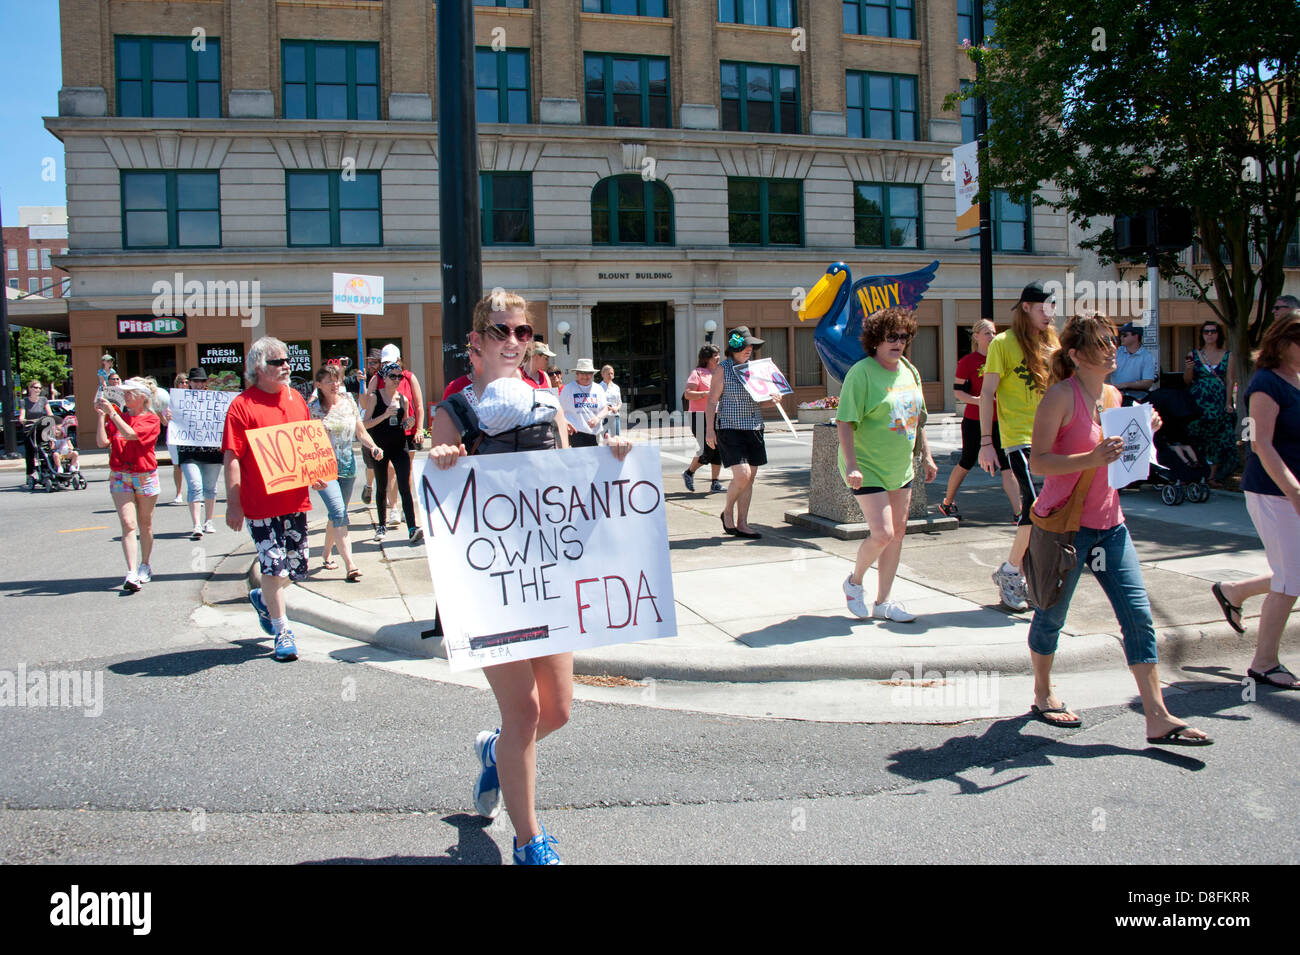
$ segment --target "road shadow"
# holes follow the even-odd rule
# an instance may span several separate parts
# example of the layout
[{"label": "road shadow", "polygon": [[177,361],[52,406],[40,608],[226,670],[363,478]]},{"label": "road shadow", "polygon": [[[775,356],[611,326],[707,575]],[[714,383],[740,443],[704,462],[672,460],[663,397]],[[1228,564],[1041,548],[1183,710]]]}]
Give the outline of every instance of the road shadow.
[{"label": "road shadow", "polygon": [[108,666],[107,671],[124,676],[163,677],[189,676],[219,667],[240,665],[258,659],[272,659],[273,651],[254,640],[240,640],[229,646],[217,648],[210,647],[173,652],[132,660],[125,660]]},{"label": "road shadow", "polygon": [[301,865],[504,865],[499,846],[485,831],[493,822],[475,814],[457,813],[442,817],[440,821],[457,830],[458,842],[447,850],[447,854],[442,856],[418,856],[400,855],[375,858],[349,857],[336,857],[327,859],[304,861]]}]

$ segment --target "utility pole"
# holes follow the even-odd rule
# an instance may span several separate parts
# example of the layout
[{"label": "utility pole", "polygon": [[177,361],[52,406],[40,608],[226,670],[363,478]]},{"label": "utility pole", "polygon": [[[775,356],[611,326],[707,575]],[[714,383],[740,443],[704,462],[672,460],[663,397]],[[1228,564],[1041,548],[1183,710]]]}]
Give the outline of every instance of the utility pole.
[{"label": "utility pole", "polygon": [[[979,217],[979,262],[981,317],[993,321],[993,292],[991,204],[987,197],[978,203]],[[977,153],[981,192],[988,193],[990,180],[987,138],[988,124],[987,99],[981,95],[976,98],[975,129],[978,146]],[[972,0],[974,45],[981,48],[985,43],[984,0]],[[976,71],[977,83],[981,83],[986,75],[982,61],[977,60]]]},{"label": "utility pole", "polygon": [[[0,402],[4,419],[4,447],[3,458],[14,458],[18,457],[14,419],[14,384],[12,377],[10,343],[10,329],[8,320],[7,305],[7,284],[0,302],[0,392]],[[4,247],[2,213],[0,213],[0,261],[4,261],[6,253]]]},{"label": "utility pole", "polygon": [[436,5],[441,279],[444,383],[449,383],[468,370],[465,340],[471,328],[473,308],[483,294],[474,67],[473,7],[471,0],[440,0]]}]

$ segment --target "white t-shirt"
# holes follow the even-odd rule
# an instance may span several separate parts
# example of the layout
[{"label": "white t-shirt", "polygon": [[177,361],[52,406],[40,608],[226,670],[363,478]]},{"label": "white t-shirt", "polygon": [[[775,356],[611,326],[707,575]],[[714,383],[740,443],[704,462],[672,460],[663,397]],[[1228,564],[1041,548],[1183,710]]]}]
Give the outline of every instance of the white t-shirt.
[{"label": "white t-shirt", "polygon": [[609,383],[602,383],[601,386],[605,392],[608,406],[614,411],[618,411],[621,405],[621,392],[618,385],[611,380]]},{"label": "white t-shirt", "polygon": [[597,433],[600,426],[595,420],[606,406],[606,397],[603,387],[593,381],[590,386],[584,387],[575,382],[566,383],[560,391],[560,405],[567,420],[577,430],[589,434]]}]

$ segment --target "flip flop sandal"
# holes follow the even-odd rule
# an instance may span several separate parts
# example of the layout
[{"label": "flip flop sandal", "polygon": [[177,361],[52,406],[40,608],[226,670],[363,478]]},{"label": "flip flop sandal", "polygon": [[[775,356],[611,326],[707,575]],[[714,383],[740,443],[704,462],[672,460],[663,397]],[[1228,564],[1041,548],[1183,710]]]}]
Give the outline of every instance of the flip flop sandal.
[{"label": "flip flop sandal", "polygon": [[1289,671],[1284,665],[1280,664],[1266,672],[1260,673],[1248,668],[1247,675],[1257,682],[1282,689],[1291,690],[1300,690],[1300,683],[1282,683],[1269,678],[1273,675],[1280,673],[1291,677],[1293,681],[1296,679],[1295,674]]},{"label": "flip flop sandal", "polygon": [[1229,625],[1239,634],[1244,634],[1244,627],[1233,620],[1234,613],[1240,617],[1242,613],[1241,607],[1232,605],[1223,593],[1220,583],[1215,583],[1212,587],[1212,593],[1218,602]]},{"label": "flip flop sandal", "polygon": [[327,560],[322,563],[322,569],[327,570],[333,570],[338,568],[337,562],[331,559],[332,560]]},{"label": "flip flop sandal", "polygon": [[1147,737],[1148,744],[1189,746],[1205,746],[1213,744],[1213,740],[1209,738],[1190,737],[1181,735],[1191,727],[1178,727],[1159,737]]},{"label": "flip flop sandal", "polygon": [[346,579],[347,582],[357,582],[362,576],[362,572],[359,570],[353,570],[347,574]]},{"label": "flip flop sandal", "polygon": [[1053,708],[1040,708],[1035,704],[1031,704],[1031,713],[1039,720],[1053,726],[1069,728],[1076,728],[1081,727],[1082,723],[1081,719],[1077,717],[1071,720],[1055,720],[1048,718],[1047,714],[1057,713],[1062,714],[1069,712],[1069,706],[1063,703],[1061,707]]}]

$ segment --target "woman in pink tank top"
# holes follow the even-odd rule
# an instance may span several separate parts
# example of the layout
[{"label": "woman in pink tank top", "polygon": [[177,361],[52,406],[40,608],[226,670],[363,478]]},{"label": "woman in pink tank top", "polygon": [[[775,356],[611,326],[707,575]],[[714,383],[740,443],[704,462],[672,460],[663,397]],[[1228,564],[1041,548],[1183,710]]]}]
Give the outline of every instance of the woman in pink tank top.
[{"label": "woman in pink tank top", "polygon": [[[1148,742],[1169,745],[1209,745],[1210,737],[1170,714],[1163,699],[1157,667],[1156,637],[1150,607],[1136,552],[1123,519],[1117,491],[1108,484],[1107,465],[1121,454],[1122,439],[1101,437],[1100,410],[1120,405],[1118,392],[1104,381],[1116,366],[1115,325],[1100,313],[1087,313],[1070,318],[1060,336],[1060,348],[1051,356],[1051,384],[1036,412],[1030,461],[1031,471],[1046,478],[1033,510],[1044,517],[1065,505],[1079,480],[1092,468],[1097,470],[1084,500],[1079,529],[1074,540],[1079,562],[1065,582],[1059,601],[1048,609],[1035,611],[1028,638],[1035,679],[1033,714],[1044,722],[1065,727],[1079,727],[1082,721],[1051,692],[1051,670],[1061,630],[1084,565],[1091,570],[1107,596],[1121,628],[1125,655],[1142,700]],[[1160,428],[1159,415],[1152,411],[1152,430]]]}]

